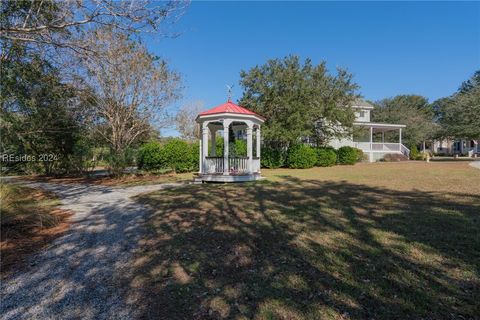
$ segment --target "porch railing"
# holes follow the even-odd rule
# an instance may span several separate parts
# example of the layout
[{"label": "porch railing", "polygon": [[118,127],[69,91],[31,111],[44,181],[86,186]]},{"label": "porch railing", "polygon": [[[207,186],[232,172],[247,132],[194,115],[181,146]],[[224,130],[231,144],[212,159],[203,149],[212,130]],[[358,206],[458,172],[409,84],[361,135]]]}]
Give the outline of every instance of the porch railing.
[{"label": "porch railing", "polygon": [[[230,157],[228,160],[228,172],[231,174],[244,174],[248,172],[248,157]],[[224,173],[224,157],[206,157],[204,166],[206,173],[211,174],[215,174]],[[260,172],[260,158],[254,157],[252,160],[252,172]]]},{"label": "porch railing", "polygon": [[355,142],[353,146],[367,152],[371,151],[378,152],[400,152],[406,156],[408,157],[410,152],[410,150],[400,143],[379,143],[361,142]]},{"label": "porch railing", "polygon": [[238,157],[230,158],[230,156],[228,160],[229,166],[229,172],[232,174],[242,174],[248,172],[248,157]]},{"label": "porch railing", "polygon": [[224,171],[224,162],[223,157],[206,157],[205,160],[205,164],[206,172],[210,174],[217,173],[223,173]]}]

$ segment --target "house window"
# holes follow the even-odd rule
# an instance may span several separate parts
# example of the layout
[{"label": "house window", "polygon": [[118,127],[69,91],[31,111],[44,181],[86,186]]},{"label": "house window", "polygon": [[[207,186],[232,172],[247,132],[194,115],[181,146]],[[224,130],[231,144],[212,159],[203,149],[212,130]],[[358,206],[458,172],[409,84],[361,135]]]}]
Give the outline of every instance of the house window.
[{"label": "house window", "polygon": [[365,111],[360,111],[360,118],[364,118],[365,116]]}]

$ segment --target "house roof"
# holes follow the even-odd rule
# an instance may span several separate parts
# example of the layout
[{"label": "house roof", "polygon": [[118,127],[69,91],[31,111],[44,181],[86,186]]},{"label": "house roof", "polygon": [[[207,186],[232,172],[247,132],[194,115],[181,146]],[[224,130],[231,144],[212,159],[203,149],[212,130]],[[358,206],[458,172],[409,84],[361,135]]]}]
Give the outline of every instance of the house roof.
[{"label": "house roof", "polygon": [[229,101],[225,103],[217,106],[211,109],[202,112],[197,116],[203,116],[217,114],[223,113],[240,114],[247,115],[251,115],[259,117],[263,119],[263,117],[252,111],[241,106],[237,105],[230,101]]},{"label": "house roof", "polygon": [[352,107],[354,107],[368,109],[373,109],[374,107],[373,105],[364,100],[360,98],[356,98],[352,104]]}]

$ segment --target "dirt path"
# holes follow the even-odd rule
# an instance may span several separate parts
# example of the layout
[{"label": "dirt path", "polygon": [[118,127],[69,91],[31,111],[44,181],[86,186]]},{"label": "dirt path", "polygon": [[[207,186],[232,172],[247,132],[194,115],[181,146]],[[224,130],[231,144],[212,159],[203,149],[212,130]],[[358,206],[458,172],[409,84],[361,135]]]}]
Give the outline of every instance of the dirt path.
[{"label": "dirt path", "polygon": [[56,192],[62,200],[62,208],[74,211],[71,228],[65,235],[57,239],[44,251],[31,257],[31,265],[28,270],[14,274],[3,280],[1,286],[0,319],[128,319],[135,318],[141,306],[142,292],[134,287],[132,270],[133,256],[143,233],[142,224],[146,211],[145,207],[129,198],[141,193],[178,186],[179,184],[169,184],[116,188],[90,185],[32,183],[28,185]]}]

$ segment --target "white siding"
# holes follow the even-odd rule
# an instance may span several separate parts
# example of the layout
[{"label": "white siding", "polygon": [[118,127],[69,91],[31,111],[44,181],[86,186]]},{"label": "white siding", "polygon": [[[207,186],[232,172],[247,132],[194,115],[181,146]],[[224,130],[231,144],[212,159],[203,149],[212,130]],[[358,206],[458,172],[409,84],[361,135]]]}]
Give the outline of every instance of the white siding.
[{"label": "white siding", "polygon": [[337,149],[343,146],[352,146],[353,148],[353,138],[344,138],[342,139],[334,139],[329,142],[328,145]]},{"label": "white siding", "polygon": [[361,122],[370,122],[370,110],[368,109],[359,109],[355,111],[356,120],[354,121]]}]

